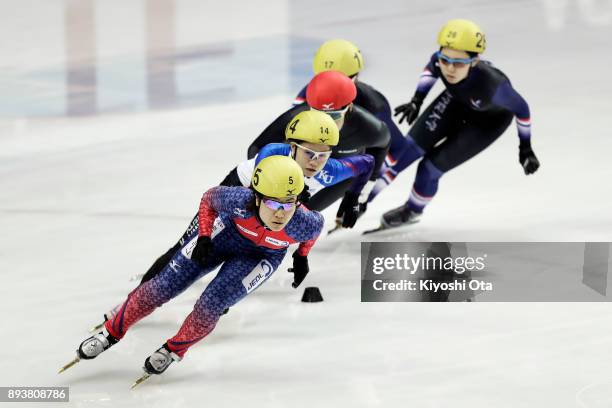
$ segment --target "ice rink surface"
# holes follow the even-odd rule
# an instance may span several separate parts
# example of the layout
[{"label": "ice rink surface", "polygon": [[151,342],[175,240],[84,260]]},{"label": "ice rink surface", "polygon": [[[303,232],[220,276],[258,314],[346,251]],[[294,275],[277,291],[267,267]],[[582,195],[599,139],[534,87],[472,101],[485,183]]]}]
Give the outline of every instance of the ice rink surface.
[{"label": "ice rink surface", "polygon": [[[420,224],[375,238],[387,241],[612,241],[610,138],[612,1],[563,0],[535,1],[370,1],[332,2],[291,0],[221,2],[188,0],[76,1],[3,1],[0,52],[0,256],[3,323],[0,333],[0,386],[70,386],[70,403],[55,406],[94,407],[339,407],[592,407],[612,407],[612,307],[606,303],[423,303],[360,303],[360,231],[376,226],[382,213],[407,199],[415,169],[410,167],[371,205],[356,229],[321,238],[310,255],[311,273],[304,284],[321,287],[324,303],[301,304],[302,287],[292,290],[286,261],[271,280],[225,315],[211,335],[190,350],[184,360],[132,392],[128,386],[140,375],[143,359],[174,334],[211,277],[207,277],[139,323],[117,345],[96,360],[82,362],[62,375],[56,374],[107,309],[123,299],[134,286],[129,277],[142,272],[181,235],[198,206],[202,191],[218,183],[235,164],[245,159],[247,145],[281,112],[311,75],[310,61],[321,41],[341,37],[359,44],[367,64],[361,79],[384,92],[393,107],[410,99],[420,72],[434,50],[437,31],[447,19],[461,17],[477,21],[486,32],[488,48],[484,56],[504,71],[531,106],[534,149],[543,165],[535,175],[525,177],[518,162],[518,141],[515,124],[485,152],[446,175]],[[324,212],[330,227],[337,209]],[[442,90],[438,82],[427,101]]]}]

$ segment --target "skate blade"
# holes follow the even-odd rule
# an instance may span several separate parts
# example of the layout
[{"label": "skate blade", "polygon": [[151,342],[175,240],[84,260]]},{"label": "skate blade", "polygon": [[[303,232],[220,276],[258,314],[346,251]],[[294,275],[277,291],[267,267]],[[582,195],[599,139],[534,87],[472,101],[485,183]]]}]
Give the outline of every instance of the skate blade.
[{"label": "skate blade", "polygon": [[89,330],[90,333],[98,332],[100,330],[104,327],[105,322],[103,322],[99,324],[95,326],[94,326],[91,328]]},{"label": "skate blade", "polygon": [[78,355],[77,357],[67,364],[62,367],[59,371],[58,374],[60,374],[62,373],[76,364],[80,361],[80,357]]},{"label": "skate blade", "polygon": [[362,235],[366,235],[382,231],[390,229],[381,224],[379,227],[372,229],[363,231],[362,234]]},{"label": "skate blade", "polygon": [[342,221],[336,218],[335,225],[332,229],[328,230],[328,231],[327,235],[331,235],[333,233],[338,231],[339,230],[343,229],[342,225]]},{"label": "skate blade", "polygon": [[137,274],[130,277],[129,281],[133,281],[140,280],[144,277],[144,274]]},{"label": "skate blade", "polygon": [[142,376],[135,381],[131,387],[131,389],[133,389],[144,382],[145,381],[152,376],[151,375],[151,374],[145,372]]},{"label": "skate blade", "polygon": [[416,219],[416,220],[409,222],[404,223],[400,225],[391,227],[392,226],[386,226],[383,224],[376,228],[364,231],[361,235],[366,235],[379,232],[385,231],[396,230],[400,230],[404,228],[405,227],[418,223],[421,219]]},{"label": "skate blade", "polygon": [[344,228],[340,225],[338,227],[338,225],[333,228],[329,230],[328,229],[327,235],[330,235]]}]

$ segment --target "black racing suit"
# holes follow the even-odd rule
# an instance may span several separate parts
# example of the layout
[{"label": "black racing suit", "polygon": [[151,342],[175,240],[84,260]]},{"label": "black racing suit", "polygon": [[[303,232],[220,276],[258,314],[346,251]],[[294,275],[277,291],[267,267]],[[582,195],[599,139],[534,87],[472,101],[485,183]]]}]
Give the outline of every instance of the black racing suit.
[{"label": "black racing suit", "polygon": [[518,132],[521,143],[528,143],[530,138],[530,112],[527,103],[514,89],[506,75],[486,61],[481,61],[469,71],[468,77],[456,84],[450,84],[441,73],[435,53],[422,73],[415,95],[422,100],[439,77],[447,88],[421,113],[403,141],[404,146],[383,171],[369,198],[369,202],[402,171],[412,163],[421,158],[414,183],[412,187],[407,205],[412,211],[421,212],[438,191],[438,182],[442,175],[480,153],[502,135],[516,115]]}]

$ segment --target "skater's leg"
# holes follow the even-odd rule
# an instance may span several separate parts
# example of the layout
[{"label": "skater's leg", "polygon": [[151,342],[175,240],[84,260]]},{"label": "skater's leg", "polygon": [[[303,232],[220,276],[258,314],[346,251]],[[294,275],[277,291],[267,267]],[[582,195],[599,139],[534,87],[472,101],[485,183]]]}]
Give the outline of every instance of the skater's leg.
[{"label": "skater's leg", "polygon": [[105,322],[105,327],[108,332],[117,339],[121,339],[132,325],[149,314],[155,309],[181,293],[203,274],[215,268],[222,261],[216,256],[212,256],[209,262],[205,267],[201,267],[184,255],[181,251],[177,251],[170,261],[157,276],[145,282],[133,290],[122,304],[117,313],[113,318]]},{"label": "skater's leg", "polygon": [[198,213],[192,219],[183,235],[175,245],[159,258],[154,263],[141,280],[140,285],[150,280],[163,271],[163,270],[177,252],[182,247],[193,238],[194,233],[198,230]]},{"label": "skater's leg", "polygon": [[386,159],[385,164],[381,170],[381,174],[370,193],[368,200],[369,203],[386,187],[393,182],[397,175],[415,161],[424,155],[425,151],[419,146],[416,143],[409,133],[406,137],[402,139],[401,145],[394,151],[389,151]]},{"label": "skater's leg", "polygon": [[447,172],[465,162],[487,148],[502,134],[512,121],[512,114],[497,115],[480,115],[479,117],[464,121],[465,125],[454,135],[449,137],[429,151],[419,164],[413,186],[408,201],[403,205],[385,213],[382,218],[382,224],[387,227],[393,227],[418,221],[420,215],[438,191],[439,180]]},{"label": "skater's leg", "polygon": [[444,173],[433,164],[430,160],[426,158],[421,161],[418,166],[414,184],[408,200],[406,204],[407,207],[416,212],[421,213],[425,207],[437,192],[439,179]]},{"label": "skater's leg", "polygon": [[159,257],[147,271],[143,276],[140,283],[141,284],[152,279],[153,278],[158,275],[169,262],[175,253],[180,247],[180,244],[177,242],[174,246],[170,248],[167,252]]},{"label": "skater's leg", "polygon": [[419,117],[405,137],[392,139],[390,150],[380,175],[368,199],[369,203],[405,169],[410,165],[433,149],[443,139],[457,130],[460,125],[459,117],[463,109],[457,102],[453,101],[452,97],[448,92],[444,92],[435,99]]},{"label": "skater's leg", "polygon": [[[170,261],[157,276],[135,288],[121,305],[117,314],[105,322],[102,331],[84,340],[78,347],[76,359],[64,366],[60,372],[64,371],[82,359],[93,359],[116,343],[123,337],[130,326],[149,314],[156,308],[182,292],[198,278],[213,269],[220,264],[221,260],[218,255],[213,254],[207,264],[201,267],[188,258],[189,254],[184,254],[186,247],[176,252]],[[196,233],[194,239],[198,239]]]},{"label": "skater's leg", "polygon": [[[198,217],[197,213],[192,219],[187,229],[179,241],[163,255],[158,258],[142,277],[139,286],[159,275],[170,261],[174,255],[178,252],[183,245],[191,239],[193,234],[198,228]],[[111,320],[117,313],[123,304],[117,304],[107,312],[104,315],[104,321]],[[102,323],[91,330],[95,331],[102,327]]]},{"label": "skater's leg", "polygon": [[437,192],[439,179],[443,174],[429,159],[425,158],[419,164],[414,185],[407,202],[401,206],[388,211],[382,215],[381,224],[387,228],[391,228],[406,224],[418,222],[421,214],[424,208]]},{"label": "skater's leg", "polygon": [[[81,359],[93,359],[117,342],[123,337],[130,326],[149,314],[156,308],[182,292],[200,277],[216,268],[222,262],[224,255],[223,249],[213,252],[207,259],[204,265],[197,264],[190,259],[193,248],[198,237],[198,227],[196,216],[179,242],[180,247],[157,275],[141,284],[130,293],[125,301],[119,306],[116,314],[104,322],[102,331],[82,342],[77,351],[77,358],[63,368],[62,371],[73,365]],[[218,238],[223,240],[222,233],[212,240],[216,243]]]},{"label": "skater's leg", "polygon": [[402,152],[404,151],[405,145],[405,137],[393,120],[390,106],[386,103],[382,111],[376,113],[376,117],[385,123],[390,133],[390,139],[389,149],[386,157],[384,166],[388,168],[394,165]]},{"label": "skater's leg", "polygon": [[463,128],[456,136],[450,137],[443,142],[426,155],[419,165],[412,191],[406,205],[410,209],[417,212],[421,212],[434,196],[438,190],[439,181],[443,174],[464,163],[484,150],[500,137],[511,122],[513,116],[509,115],[485,117]]},{"label": "skater's leg", "polygon": [[161,374],[175,361],[180,361],[189,348],[211,332],[225,309],[236,303],[258,287],[269,278],[281,262],[286,252],[268,253],[265,259],[258,255],[231,258],[224,263],[217,275],[205,290],[195,305],[193,310],[184,321],[178,333],[159,348],[144,361],[144,369],[145,373],[135,384],[142,382],[151,375]]},{"label": "skater's leg", "polygon": [[196,303],[193,310],[188,316],[175,336],[169,339],[166,344],[169,350],[182,358],[188,349],[211,332],[225,309],[233,305],[242,299],[258,287],[271,276],[282,260],[284,252],[274,256],[269,256],[265,259],[249,258],[234,258],[225,262],[215,277],[202,294]]}]

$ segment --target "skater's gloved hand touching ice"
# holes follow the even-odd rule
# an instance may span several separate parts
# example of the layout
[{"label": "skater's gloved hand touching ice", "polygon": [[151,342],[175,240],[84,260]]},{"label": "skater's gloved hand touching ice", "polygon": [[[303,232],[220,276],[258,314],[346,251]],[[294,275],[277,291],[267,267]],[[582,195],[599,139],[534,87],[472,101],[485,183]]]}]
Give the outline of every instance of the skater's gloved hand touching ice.
[{"label": "skater's gloved hand touching ice", "polygon": [[408,125],[412,124],[418,116],[423,100],[419,97],[415,95],[410,102],[397,106],[394,111],[394,116],[400,115],[398,122],[401,124],[405,119]]},{"label": "skater's gloved hand touching ice", "polygon": [[519,148],[519,162],[523,168],[526,175],[528,175],[536,172],[540,166],[540,163],[532,149],[531,145],[530,140],[521,140]]},{"label": "skater's gloved hand touching ice", "polygon": [[349,191],[347,191],[344,196],[337,213],[337,220],[342,223],[342,227],[347,228],[352,228],[355,224],[359,215],[359,201],[358,203],[359,194]]},{"label": "skater's gloved hand touching ice", "polygon": [[305,278],[309,271],[309,268],[307,256],[298,255],[297,251],[293,253],[293,267],[288,269],[288,273],[289,272],[294,274],[294,281],[292,284],[292,288],[297,288],[302,282]]},{"label": "skater's gloved hand touching ice", "polygon": [[195,248],[193,250],[191,258],[193,261],[202,266],[206,261],[207,258],[211,255],[213,248],[213,244],[209,236],[200,236],[197,241]]}]

